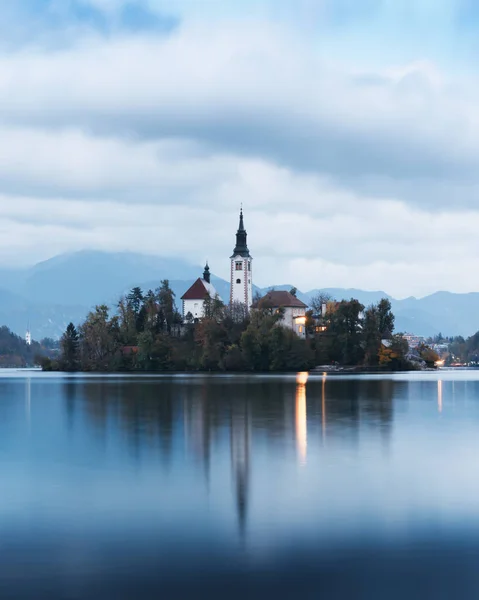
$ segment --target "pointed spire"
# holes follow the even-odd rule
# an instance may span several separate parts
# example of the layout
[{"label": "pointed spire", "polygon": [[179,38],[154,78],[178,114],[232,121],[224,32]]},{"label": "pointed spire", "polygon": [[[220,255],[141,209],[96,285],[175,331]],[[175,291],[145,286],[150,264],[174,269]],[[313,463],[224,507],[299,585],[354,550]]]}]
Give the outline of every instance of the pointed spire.
[{"label": "pointed spire", "polygon": [[236,236],[236,245],[234,251],[234,255],[239,255],[245,257],[249,256],[249,251],[247,245],[247,233],[244,226],[243,212],[241,203],[239,222],[239,227]]},{"label": "pointed spire", "polygon": [[203,278],[207,283],[210,283],[210,271],[208,263],[208,261],[206,261],[206,264],[204,269]]},{"label": "pointed spire", "polygon": [[241,206],[240,215],[239,227],[238,231],[242,232],[245,231],[243,217],[243,213],[242,208]]}]

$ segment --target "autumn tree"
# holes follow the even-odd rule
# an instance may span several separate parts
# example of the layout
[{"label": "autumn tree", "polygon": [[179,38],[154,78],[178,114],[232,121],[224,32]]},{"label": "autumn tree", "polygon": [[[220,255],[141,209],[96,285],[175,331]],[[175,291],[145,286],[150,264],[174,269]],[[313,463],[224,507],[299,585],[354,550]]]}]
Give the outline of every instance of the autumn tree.
[{"label": "autumn tree", "polygon": [[116,351],[120,346],[120,330],[118,317],[109,318],[109,308],[105,305],[100,305],[95,308],[95,310],[89,313],[86,320],[80,328],[81,352],[82,367],[86,370],[109,370],[111,366],[111,360]]}]

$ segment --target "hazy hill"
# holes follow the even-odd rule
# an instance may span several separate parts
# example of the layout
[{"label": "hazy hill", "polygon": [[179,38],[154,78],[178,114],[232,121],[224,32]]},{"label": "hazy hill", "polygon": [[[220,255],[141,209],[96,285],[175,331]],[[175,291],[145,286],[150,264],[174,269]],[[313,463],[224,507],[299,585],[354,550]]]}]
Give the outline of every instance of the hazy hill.
[{"label": "hazy hill", "polygon": [[[80,322],[94,305],[104,302],[112,306],[116,303],[120,296],[137,284],[145,290],[157,288],[161,279],[169,279],[180,306],[180,297],[202,272],[203,268],[178,259],[153,257],[132,253],[112,253],[92,251],[85,251],[61,255],[26,269],[0,269],[0,325],[6,325],[16,333],[23,336],[29,322],[34,338],[39,339],[46,336],[57,337],[63,332],[69,321]],[[338,300],[356,298],[366,306],[384,297],[390,298],[396,318],[397,330],[428,336],[441,332],[445,335],[470,335],[479,330],[479,293],[461,294],[438,292],[422,299],[411,298],[396,300],[381,291],[366,291],[355,289],[327,288],[323,290]],[[229,282],[212,275],[212,281],[225,302],[229,297]],[[319,290],[298,291],[298,297],[307,303]],[[265,293],[267,289],[289,289],[293,286],[284,284],[262,289],[254,288],[260,293]]]}]

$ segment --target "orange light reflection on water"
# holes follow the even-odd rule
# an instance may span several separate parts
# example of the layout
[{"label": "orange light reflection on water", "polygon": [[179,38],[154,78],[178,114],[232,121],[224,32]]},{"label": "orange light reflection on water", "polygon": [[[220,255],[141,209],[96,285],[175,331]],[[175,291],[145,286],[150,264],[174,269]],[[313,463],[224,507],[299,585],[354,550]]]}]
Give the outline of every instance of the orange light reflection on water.
[{"label": "orange light reflection on water", "polygon": [[296,383],[297,381],[296,394],[296,409],[295,414],[296,434],[297,446],[300,462],[302,465],[306,464],[307,450],[307,417],[306,394],[306,385],[309,375],[307,372],[302,372],[297,374]]}]

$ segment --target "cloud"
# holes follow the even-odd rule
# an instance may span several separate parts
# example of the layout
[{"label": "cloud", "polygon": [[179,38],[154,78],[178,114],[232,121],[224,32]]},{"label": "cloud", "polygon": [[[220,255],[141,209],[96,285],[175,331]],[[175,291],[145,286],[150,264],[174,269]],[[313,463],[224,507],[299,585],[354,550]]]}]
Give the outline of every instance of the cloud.
[{"label": "cloud", "polygon": [[[107,42],[99,40],[57,52],[21,53],[0,58],[0,93],[4,99],[2,118],[9,126],[58,129],[77,128],[96,136],[153,143],[168,139],[184,140],[203,146],[206,153],[224,153],[264,159],[286,167],[327,176],[350,188],[415,203],[448,203],[448,196],[433,193],[433,198],[415,194],[416,185],[447,186],[477,183],[479,139],[475,97],[477,90],[470,84],[459,92],[431,63],[421,62],[394,70],[366,73],[333,64],[322,56],[312,55],[295,36],[288,35],[282,28],[263,26],[212,30],[205,28],[184,29],[166,38],[121,38]],[[475,195],[461,195],[462,205],[474,203]]]},{"label": "cloud", "polygon": [[[0,49],[0,241],[0,263],[24,263],[67,250],[90,248],[138,251],[211,261],[217,274],[227,277],[239,204],[244,203],[257,284],[289,282],[304,288],[332,286],[381,288],[396,295],[432,292],[440,286],[463,291],[477,288],[467,275],[479,266],[475,258],[479,183],[479,125],[475,71],[463,61],[454,73],[439,53],[420,52],[419,34],[426,25],[428,1],[393,3],[386,0],[349,3],[345,1],[251,2],[194,2],[87,0],[29,2],[8,3],[0,24],[12,23],[7,48]],[[389,47],[378,53],[386,31],[393,41],[409,15],[413,35],[408,49],[392,44],[401,61],[391,60]],[[433,19],[441,25],[445,40],[452,40],[448,14],[459,29],[457,4],[448,1],[439,5]]]}]

